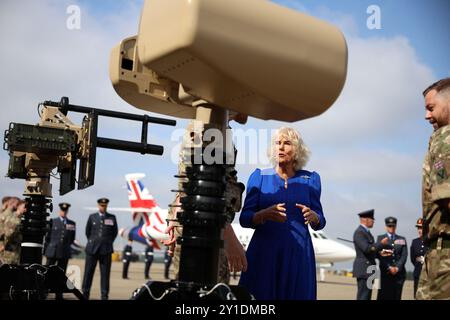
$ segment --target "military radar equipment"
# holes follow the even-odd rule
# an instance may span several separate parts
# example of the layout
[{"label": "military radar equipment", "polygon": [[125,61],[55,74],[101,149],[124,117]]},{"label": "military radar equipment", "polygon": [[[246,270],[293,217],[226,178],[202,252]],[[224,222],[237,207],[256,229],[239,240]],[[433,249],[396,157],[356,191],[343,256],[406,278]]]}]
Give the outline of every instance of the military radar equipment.
[{"label": "military radar equipment", "polygon": [[[243,114],[266,120],[275,120],[292,122],[314,117],[326,111],[338,97],[344,85],[347,72],[347,46],[344,36],[338,28],[325,22],[266,0],[196,0],[182,1],[146,0],[141,15],[138,34],[124,39],[112,50],[110,62],[110,76],[114,89],[124,100],[138,108],[166,115],[199,120],[206,128],[200,133],[203,137],[195,152],[202,152],[202,144],[207,144],[206,131],[211,126],[225,133],[231,114]],[[222,299],[249,297],[238,293],[243,288],[212,284],[212,279],[217,277],[217,249],[224,245],[222,240],[224,208],[229,205],[222,200],[218,179],[223,173],[223,163],[208,163],[198,162],[187,166],[187,172],[181,192],[181,212],[178,218],[183,227],[183,235],[178,240],[181,250],[179,280],[171,284],[151,282],[134,293],[133,299],[172,297],[187,298],[213,296]],[[229,137],[223,134],[223,146],[217,146],[216,154],[226,153],[227,158],[234,156],[225,146],[229,145]],[[196,175],[203,175],[210,171],[215,172],[214,177],[197,180]],[[206,261],[209,269],[203,273],[200,264]]]},{"label": "military radar equipment", "polygon": [[[177,123],[172,120],[81,106],[71,105],[67,97],[63,97],[59,102],[46,101],[40,104],[40,122],[36,125],[11,123],[5,133],[3,148],[9,152],[10,158],[7,176],[14,179],[25,179],[24,195],[27,209],[22,218],[20,227],[22,235],[20,266],[0,265],[0,298],[27,299],[41,299],[51,292],[72,292],[80,299],[83,295],[69,283],[61,269],[41,266],[44,237],[47,231],[47,218],[52,210],[52,187],[50,180],[54,169],[60,174],[59,194],[63,195],[77,188],[84,189],[94,184],[96,152],[98,148],[104,148],[148,154],[163,155],[163,146],[148,143],[148,125],[152,123],[173,126]],[[126,141],[97,136],[99,116],[142,122],[140,142]],[[67,116],[70,111],[86,114],[80,127],[73,123]],[[76,170],[79,162],[78,184],[76,180]]]}]

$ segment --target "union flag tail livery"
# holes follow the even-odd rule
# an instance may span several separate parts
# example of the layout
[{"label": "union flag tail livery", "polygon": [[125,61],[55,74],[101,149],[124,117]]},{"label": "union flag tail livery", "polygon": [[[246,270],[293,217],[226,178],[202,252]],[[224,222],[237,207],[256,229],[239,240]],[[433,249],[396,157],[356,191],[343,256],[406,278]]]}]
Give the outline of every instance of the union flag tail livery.
[{"label": "union flag tail livery", "polygon": [[132,219],[134,224],[133,228],[122,229],[121,236],[125,238],[144,243],[147,242],[152,242],[155,248],[160,248],[158,241],[168,239],[168,235],[164,232],[167,226],[166,222],[167,216],[167,209],[163,209],[159,207],[156,201],[143,184],[142,180],[146,175],[142,173],[133,173],[125,176],[127,182],[128,196],[132,213]]},{"label": "union flag tail livery", "polygon": [[125,176],[127,183],[128,194],[128,198],[130,202],[130,207],[134,210],[132,215],[132,219],[135,225],[139,224],[142,218],[148,221],[149,212],[157,206],[157,204],[153,197],[148,190],[144,185],[141,180],[146,176],[142,173],[126,174]]}]

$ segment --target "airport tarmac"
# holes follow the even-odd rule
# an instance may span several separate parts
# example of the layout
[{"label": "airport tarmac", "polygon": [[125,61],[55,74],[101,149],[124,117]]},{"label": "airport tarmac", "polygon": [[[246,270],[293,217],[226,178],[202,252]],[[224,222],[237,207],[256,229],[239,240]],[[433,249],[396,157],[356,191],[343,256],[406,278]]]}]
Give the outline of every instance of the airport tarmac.
[{"label": "airport tarmac", "polygon": [[[131,263],[129,269],[128,280],[122,279],[122,262],[113,262],[111,270],[110,291],[110,299],[115,300],[128,300],[134,290],[141,287],[146,281],[144,278],[144,263],[140,262]],[[326,274],[325,282],[317,282],[318,296],[318,300],[354,300],[356,296],[356,279],[349,277],[334,274],[330,272]],[[168,281],[164,279],[164,263],[154,262],[150,271],[150,275],[153,280],[162,281]],[[99,266],[97,266],[91,290],[91,299],[100,299],[100,275]],[[84,260],[80,259],[73,259],[69,261],[69,267],[79,271],[81,276],[75,283],[76,287],[81,286],[82,277],[84,270]],[[403,300],[413,300],[413,282],[408,280],[404,285],[402,297]],[[239,278],[231,280],[231,284],[237,284]],[[65,294],[65,298],[70,299],[75,298],[69,294]],[[374,290],[372,298],[376,300],[376,290]],[[172,279],[174,275],[171,267],[170,275]]]}]

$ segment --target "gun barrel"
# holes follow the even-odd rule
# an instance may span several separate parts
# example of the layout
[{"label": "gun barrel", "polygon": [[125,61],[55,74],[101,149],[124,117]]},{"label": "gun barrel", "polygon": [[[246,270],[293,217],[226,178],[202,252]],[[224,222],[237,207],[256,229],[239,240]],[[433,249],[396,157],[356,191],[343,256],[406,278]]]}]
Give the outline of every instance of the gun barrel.
[{"label": "gun barrel", "polygon": [[134,152],[138,152],[142,154],[149,154],[162,155],[164,150],[164,146],[143,143],[139,143],[121,140],[98,137],[97,140],[97,147],[112,149],[126,151]]},{"label": "gun barrel", "polygon": [[154,123],[164,125],[173,126],[177,125],[175,120],[153,117],[146,115],[140,115],[128,113],[102,109],[93,108],[82,106],[69,104],[67,98],[63,97],[60,102],[46,101],[42,104],[49,106],[60,108],[61,111],[65,112],[69,111],[88,114],[91,113],[95,113],[100,116],[110,117],[143,122],[148,123]]}]

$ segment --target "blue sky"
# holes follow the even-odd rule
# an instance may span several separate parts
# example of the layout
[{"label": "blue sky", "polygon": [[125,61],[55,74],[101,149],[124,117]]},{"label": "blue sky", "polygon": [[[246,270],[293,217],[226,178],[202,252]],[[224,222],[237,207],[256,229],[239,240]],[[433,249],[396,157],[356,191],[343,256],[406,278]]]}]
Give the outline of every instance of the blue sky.
[{"label": "blue sky", "polygon": [[[323,19],[340,27],[346,37],[349,47],[349,66],[347,82],[338,100],[326,113],[319,117],[291,124],[300,131],[312,152],[311,160],[305,169],[318,171],[322,178],[322,202],[328,222],[325,232],[334,237],[350,238],[358,222],[355,213],[375,207],[377,220],[373,234],[383,233],[383,218],[391,214],[399,218],[399,233],[405,235],[410,243],[416,234],[414,222],[421,213],[421,164],[432,128],[424,121],[422,90],[432,82],[449,75],[450,70],[448,33],[450,1],[364,0],[331,1],[309,0],[280,0],[275,2]],[[142,114],[143,112],[125,103],[114,91],[109,80],[108,65],[110,49],[125,37],[136,34],[142,1],[100,1],[10,0],[0,2],[0,39],[9,46],[0,53],[0,94],[3,100],[0,122],[0,132],[4,131],[10,121],[29,123],[37,123],[36,106],[38,102],[67,95],[74,104],[78,104]],[[98,154],[95,186],[83,191],[75,191],[63,197],[54,194],[55,203],[63,200],[73,203],[71,216],[79,223],[79,240],[84,241],[83,229],[89,212],[82,208],[95,205],[96,198],[107,196],[112,200],[111,206],[124,207],[128,205],[124,179],[124,174],[132,172],[145,172],[147,176],[145,183],[164,208],[172,201],[172,194],[168,191],[176,186],[176,166],[171,162],[170,154],[176,151],[176,142],[170,139],[174,127],[150,126],[150,142],[164,144],[166,151],[162,157],[140,155],[99,149]],[[100,126],[100,134],[104,136],[136,140],[140,134],[138,126],[105,119]],[[8,157],[5,151],[0,156],[0,194],[21,194],[24,182],[5,178]],[[67,5],[77,4],[81,10],[81,30],[71,31],[65,27]],[[379,5],[381,12],[381,30],[369,30],[366,26],[368,5]],[[237,129],[274,129],[286,123],[250,119],[246,126],[232,125]],[[245,183],[258,164],[238,165],[239,179]],[[121,214],[118,222],[124,227],[130,223],[129,217]],[[180,120],[176,128],[185,128],[186,120]],[[59,188],[54,180],[54,191]],[[118,240],[116,246],[123,244]]]},{"label": "blue sky", "polygon": [[[351,15],[358,29],[358,34],[362,37],[366,38],[371,37],[390,37],[402,35],[408,38],[415,49],[420,59],[432,68],[438,78],[448,76],[449,69],[448,62],[448,53],[450,49],[450,43],[448,35],[444,30],[449,30],[450,26],[448,12],[450,12],[450,2],[446,0],[433,0],[429,1],[417,0],[352,0],[330,1],[312,0],[298,1],[294,0],[290,1],[279,0],[275,2],[295,8],[299,3],[308,11],[320,17],[320,8],[326,8],[332,11],[336,14],[340,13]],[[366,23],[368,15],[365,10],[371,5],[376,5],[380,7],[381,13],[382,28],[379,30],[370,30],[366,27]],[[321,16],[325,19],[329,18]]]}]

